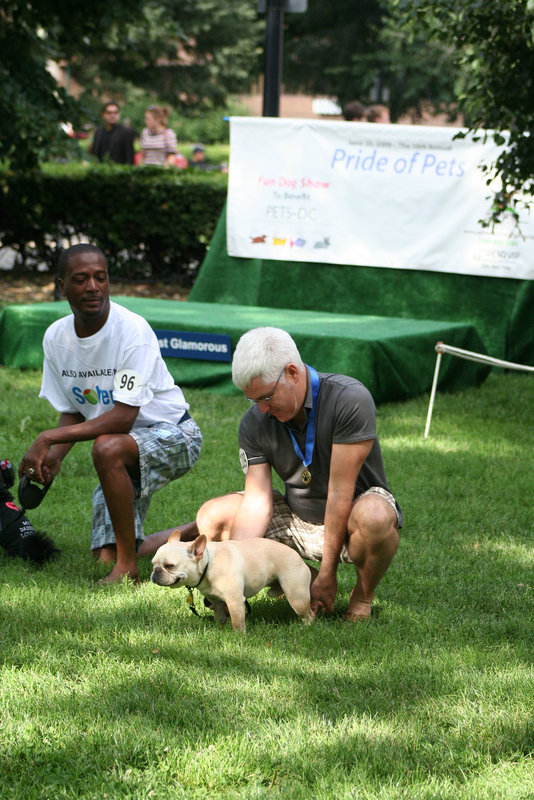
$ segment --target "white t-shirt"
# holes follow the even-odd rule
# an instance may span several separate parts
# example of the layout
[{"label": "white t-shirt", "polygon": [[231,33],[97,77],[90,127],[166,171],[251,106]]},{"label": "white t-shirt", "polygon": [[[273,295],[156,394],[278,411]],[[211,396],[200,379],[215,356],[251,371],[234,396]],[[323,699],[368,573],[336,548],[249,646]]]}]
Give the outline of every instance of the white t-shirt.
[{"label": "white t-shirt", "polygon": [[177,423],[189,407],[180,388],[176,385],[162,358],[156,335],[144,318],[111,301],[109,316],[103,328],[91,337],[80,338],[76,335],[73,314],[52,323],[45,333],[43,341],[44,359],[40,397],[47,399],[55,409],[62,413],[80,413],[87,419],[92,419],[112,409],[115,401],[141,408],[132,428],[145,427],[161,421]]}]

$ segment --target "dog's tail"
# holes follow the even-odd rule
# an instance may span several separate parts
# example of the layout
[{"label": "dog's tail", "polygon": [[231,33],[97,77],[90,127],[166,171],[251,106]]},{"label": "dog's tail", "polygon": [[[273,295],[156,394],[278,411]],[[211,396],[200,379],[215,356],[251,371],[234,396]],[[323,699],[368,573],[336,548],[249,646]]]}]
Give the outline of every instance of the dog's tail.
[{"label": "dog's tail", "polygon": [[32,535],[28,536],[21,540],[18,554],[22,559],[31,561],[41,566],[50,559],[59,556],[61,552],[55,545],[51,538],[44,533],[39,531],[35,531]]}]

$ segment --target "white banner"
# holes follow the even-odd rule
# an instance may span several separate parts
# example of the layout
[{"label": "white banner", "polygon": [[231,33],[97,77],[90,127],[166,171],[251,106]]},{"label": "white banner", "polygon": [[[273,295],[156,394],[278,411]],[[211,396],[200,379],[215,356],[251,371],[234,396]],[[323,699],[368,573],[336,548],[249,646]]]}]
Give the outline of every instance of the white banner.
[{"label": "white banner", "polygon": [[228,255],[268,259],[416,269],[534,280],[534,219],[523,209],[518,226],[511,213],[494,229],[481,227],[480,220],[488,217],[492,195],[479,165],[493,163],[500,151],[490,136],[475,142],[470,138],[452,140],[458,129],[441,127],[267,118],[231,118],[231,140],[227,217]]}]

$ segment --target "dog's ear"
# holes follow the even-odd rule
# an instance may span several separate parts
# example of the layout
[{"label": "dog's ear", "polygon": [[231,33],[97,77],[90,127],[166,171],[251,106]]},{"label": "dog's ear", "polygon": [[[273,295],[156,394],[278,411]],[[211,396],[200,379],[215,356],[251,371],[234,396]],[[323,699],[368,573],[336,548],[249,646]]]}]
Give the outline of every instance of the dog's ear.
[{"label": "dog's ear", "polygon": [[197,537],[189,548],[189,552],[198,560],[203,556],[207,543],[206,535],[202,534]]},{"label": "dog's ear", "polygon": [[181,539],[181,532],[179,528],[178,528],[174,530],[173,530],[168,539],[168,542],[173,542],[180,541]]}]

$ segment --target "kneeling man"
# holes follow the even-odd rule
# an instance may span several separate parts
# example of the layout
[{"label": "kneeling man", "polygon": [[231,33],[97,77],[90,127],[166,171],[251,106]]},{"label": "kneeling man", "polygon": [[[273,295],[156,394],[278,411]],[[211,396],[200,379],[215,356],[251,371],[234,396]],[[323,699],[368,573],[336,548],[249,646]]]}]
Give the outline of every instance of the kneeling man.
[{"label": "kneeling man", "polygon": [[59,288],[71,307],[72,314],[57,320],[47,330],[43,341],[44,357],[41,397],[45,397],[60,414],[58,427],[40,432],[22,459],[18,473],[47,486],[59,471],[64,459],[75,443],[93,440],[92,457],[100,482],[93,494],[93,518],[91,546],[95,558],[108,564],[115,562],[111,572],[101,583],[119,583],[125,576],[139,582],[137,556],[154,554],[161,541],[144,535],[144,519],[154,492],[187,472],[198,459],[202,438],[200,430],[188,412],[189,406],[180,388],[176,386],[161,356],[157,338],[145,319],[110,300],[109,278],[106,258],[100,249],[90,244],[77,244],[63,251],[59,260]]}]

